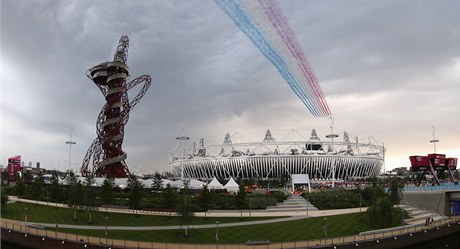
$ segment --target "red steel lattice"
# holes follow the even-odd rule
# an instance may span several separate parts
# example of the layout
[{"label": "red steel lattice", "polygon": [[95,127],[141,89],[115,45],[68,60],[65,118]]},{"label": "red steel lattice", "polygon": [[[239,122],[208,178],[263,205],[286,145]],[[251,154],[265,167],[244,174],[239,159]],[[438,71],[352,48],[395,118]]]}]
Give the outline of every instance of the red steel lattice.
[{"label": "red steel lattice", "polygon": [[[129,113],[145,94],[151,83],[151,77],[148,75],[143,75],[127,83],[126,80],[129,76],[129,68],[127,65],[129,42],[128,36],[122,36],[118,45],[112,62],[105,62],[95,66],[87,71],[88,78],[92,80],[104,95],[106,102],[99,114],[96,125],[97,137],[92,143],[84,157],[81,172],[85,176],[91,173],[98,177],[104,177],[111,176],[115,178],[125,178],[130,177],[129,169],[125,161],[127,154],[122,149],[122,145],[124,137],[124,128],[129,118]],[[144,84],[139,92],[130,103],[127,92],[138,84]],[[92,158],[92,172],[87,168]]]}]

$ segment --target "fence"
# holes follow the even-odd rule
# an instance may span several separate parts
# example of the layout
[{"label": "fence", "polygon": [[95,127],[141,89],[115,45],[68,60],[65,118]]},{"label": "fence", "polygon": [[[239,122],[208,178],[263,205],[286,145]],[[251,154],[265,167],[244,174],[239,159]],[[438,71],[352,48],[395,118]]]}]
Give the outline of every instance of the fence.
[{"label": "fence", "polygon": [[[30,226],[25,226],[24,224],[9,220],[1,220],[1,226],[9,232],[13,231],[23,233],[25,237],[32,235],[43,237],[43,241],[46,237],[64,241],[61,243],[70,242],[86,244],[87,243],[97,245],[124,248],[146,248],[155,249],[159,248],[174,249],[186,249],[207,248],[212,249],[216,248],[225,249],[247,249],[254,248],[254,245],[238,244],[187,244],[167,243],[147,242],[123,240],[101,237],[96,237],[60,232],[56,229],[55,231],[45,229],[40,227]],[[381,239],[389,238],[404,235],[420,232],[428,233],[433,229],[438,229],[443,226],[460,225],[460,216],[452,216],[447,219],[436,221],[428,225],[423,224],[403,226],[396,229],[389,229],[386,231],[366,232],[365,234],[303,241],[297,241],[273,243],[256,247],[269,249],[280,248],[307,248],[325,245],[335,245],[347,243],[358,243],[371,240],[377,241]]]},{"label": "fence", "polygon": [[417,187],[415,186],[405,186],[403,189],[403,191],[437,191],[456,190],[460,190],[460,184],[454,185],[456,184],[450,183],[452,184],[445,184],[445,183],[441,185],[429,186],[421,186]]}]

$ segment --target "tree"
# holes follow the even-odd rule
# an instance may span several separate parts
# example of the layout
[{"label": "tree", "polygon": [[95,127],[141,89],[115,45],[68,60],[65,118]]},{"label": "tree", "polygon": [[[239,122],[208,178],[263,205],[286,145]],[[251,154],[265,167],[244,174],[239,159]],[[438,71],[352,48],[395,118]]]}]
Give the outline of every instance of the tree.
[{"label": "tree", "polygon": [[27,170],[27,172],[26,170],[23,174],[23,179],[25,184],[29,185],[31,184],[33,180],[33,176],[31,172]]},{"label": "tree", "polygon": [[163,191],[161,195],[161,198],[160,203],[161,207],[167,209],[171,209],[175,208],[175,204],[178,196],[175,190],[169,185],[171,184],[167,184],[166,188]]},{"label": "tree", "polygon": [[94,177],[93,179],[90,173],[86,178],[84,183],[83,190],[83,201],[82,203],[85,209],[89,211],[89,224],[92,224],[92,212],[95,208],[97,204],[96,193],[92,185],[94,182]]},{"label": "tree", "polygon": [[197,202],[199,206],[200,210],[204,211],[205,213],[205,220],[206,218],[206,214],[208,210],[209,210],[211,206],[213,201],[213,197],[210,192],[206,185],[204,185],[197,197]]},{"label": "tree", "polygon": [[8,196],[6,192],[6,189],[3,187],[1,187],[1,211],[2,213],[5,209],[8,201]]},{"label": "tree", "polygon": [[68,186],[68,194],[67,192],[68,198],[67,203],[69,207],[73,209],[74,213],[74,220],[77,220],[77,209],[81,207],[82,205],[83,186],[72,171],[70,171],[66,178],[66,179]]},{"label": "tree", "polygon": [[59,183],[58,177],[55,175],[53,175],[51,179],[51,182],[49,190],[50,190],[50,196],[52,201],[56,203],[56,207],[57,207],[57,203],[62,200],[63,196],[62,187]]},{"label": "tree", "polygon": [[153,190],[158,191],[162,190],[163,186],[162,188],[162,177],[161,175],[157,170],[154,174],[152,185],[151,185]]},{"label": "tree", "polygon": [[400,201],[402,197],[402,190],[404,185],[401,179],[395,177],[394,179],[393,177],[390,183],[389,196],[389,198],[390,200],[393,205],[399,205]]},{"label": "tree", "polygon": [[188,227],[193,216],[193,212],[190,195],[189,194],[189,182],[188,180],[184,180],[184,187],[181,192],[182,194],[179,199],[177,205],[176,212],[177,210],[178,215],[182,217],[183,222],[185,230],[185,237],[188,237]]},{"label": "tree", "polygon": [[380,228],[387,227],[391,225],[393,221],[393,206],[388,196],[381,196],[375,200],[367,210],[366,212],[370,223],[374,226]]},{"label": "tree", "polygon": [[241,220],[242,218],[243,209],[247,207],[247,194],[246,190],[242,184],[240,184],[239,187],[239,191],[234,196],[234,201],[236,208],[241,210]]},{"label": "tree", "polygon": [[368,180],[372,183],[371,186],[367,187],[363,190],[363,198],[370,201],[370,203],[372,203],[377,199],[380,197],[383,197],[385,194],[384,187],[380,179],[376,178],[377,177],[373,177]]},{"label": "tree", "polygon": [[8,184],[8,177],[9,173],[6,169],[5,171],[2,171],[1,174],[1,185],[3,186]]},{"label": "tree", "polygon": [[14,186],[15,194],[20,197],[22,197],[24,195],[25,191],[25,185],[22,177],[16,177],[16,181]]},{"label": "tree", "polygon": [[240,185],[239,186],[239,191],[235,194],[234,198],[234,202],[237,209],[243,209],[247,207],[247,194],[246,190],[242,184]]},{"label": "tree", "polygon": [[32,197],[32,198],[36,199],[36,203],[38,204],[38,201],[42,198],[43,190],[44,192],[43,182],[41,178],[42,177],[35,177],[31,185],[30,189],[30,193]]},{"label": "tree", "polygon": [[100,194],[102,204],[106,205],[106,213],[107,211],[107,205],[115,203],[114,202],[115,198],[114,191],[114,187],[115,185],[114,180],[112,177],[108,176],[103,182],[101,187]]},{"label": "tree", "polygon": [[128,202],[129,207],[133,209],[133,211],[137,216],[137,210],[141,208],[142,206],[142,201],[144,193],[143,188],[143,184],[135,178],[133,178],[128,185],[129,189],[129,193]]}]

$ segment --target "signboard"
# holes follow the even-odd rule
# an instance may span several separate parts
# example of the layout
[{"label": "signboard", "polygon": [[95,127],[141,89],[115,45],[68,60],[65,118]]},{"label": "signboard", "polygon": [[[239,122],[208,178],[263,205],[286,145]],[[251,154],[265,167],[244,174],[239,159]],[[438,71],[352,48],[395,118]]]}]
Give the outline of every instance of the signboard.
[{"label": "signboard", "polygon": [[446,158],[446,164],[445,164],[448,169],[452,170],[456,170],[457,164],[458,159],[456,158]]},{"label": "signboard", "polygon": [[426,156],[410,156],[411,166],[412,170],[415,171],[425,171],[429,170],[430,166],[430,162],[428,157]]},{"label": "signboard", "polygon": [[22,156],[18,155],[10,158],[8,158],[8,178],[9,182],[14,182],[16,173],[20,171],[21,169],[21,157]]},{"label": "signboard", "polygon": [[436,170],[443,170],[445,166],[445,161],[446,157],[445,154],[428,154],[428,158],[429,158],[432,165],[435,169]]}]

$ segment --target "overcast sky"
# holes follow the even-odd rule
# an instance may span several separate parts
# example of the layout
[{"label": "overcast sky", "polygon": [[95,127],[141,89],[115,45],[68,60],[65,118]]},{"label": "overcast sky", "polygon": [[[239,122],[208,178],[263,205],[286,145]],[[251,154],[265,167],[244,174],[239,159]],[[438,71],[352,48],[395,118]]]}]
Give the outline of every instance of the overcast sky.
[{"label": "overcast sky", "polygon": [[[44,168],[68,168],[70,131],[73,126],[72,169],[79,167],[88,147],[96,136],[96,118],[105,101],[100,91],[86,76],[86,71],[99,63],[112,60],[120,35],[128,35],[130,39],[128,62],[132,79],[143,74],[152,75],[152,85],[142,100],[131,113],[125,132],[124,150],[128,155],[127,163],[133,172],[136,168],[144,173],[169,170],[168,154],[177,145],[176,136],[183,134],[193,139],[204,137],[206,144],[222,143],[225,133],[241,133],[250,141],[261,141],[267,129],[271,130],[274,137],[280,140],[293,128],[307,136],[314,127],[323,139],[329,132],[329,119],[313,117],[272,65],[211,0],[169,1],[113,1],[1,0],[1,9],[0,164],[6,165],[8,157],[20,154],[26,163],[39,161]],[[453,0],[359,1],[333,1],[281,0],[280,5],[298,39],[313,70],[316,74],[334,118],[334,132],[341,135],[345,130],[365,141],[371,137],[387,148],[385,169],[410,165],[408,156],[416,154],[424,155],[433,152],[432,126],[436,126],[437,151],[451,157],[460,157],[460,14],[460,1]],[[133,89],[131,97],[140,89]]]}]

